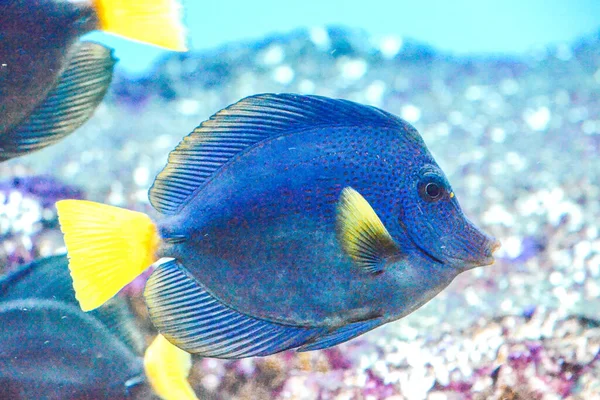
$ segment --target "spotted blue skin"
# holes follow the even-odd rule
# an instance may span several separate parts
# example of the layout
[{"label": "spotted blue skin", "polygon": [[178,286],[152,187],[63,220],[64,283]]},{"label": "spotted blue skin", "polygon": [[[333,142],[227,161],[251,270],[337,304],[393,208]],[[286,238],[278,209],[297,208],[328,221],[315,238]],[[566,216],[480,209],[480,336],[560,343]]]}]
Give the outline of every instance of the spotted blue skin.
[{"label": "spotted blue skin", "polygon": [[[405,316],[424,304],[447,286],[458,273],[481,263],[491,256],[491,239],[477,229],[465,218],[444,174],[439,168],[415,129],[403,121],[395,119],[392,123],[306,128],[267,139],[247,149],[224,165],[198,190],[178,213],[160,220],[159,227],[164,243],[158,255],[177,258],[213,297],[239,312],[269,321],[292,326],[334,328],[353,322],[380,318],[383,323]],[[398,261],[387,263],[382,274],[375,274],[354,263],[341,247],[336,230],[336,209],[341,192],[344,187],[352,187],[368,201],[400,248]],[[433,179],[445,187],[444,199],[427,203],[419,193],[419,183]]]}]

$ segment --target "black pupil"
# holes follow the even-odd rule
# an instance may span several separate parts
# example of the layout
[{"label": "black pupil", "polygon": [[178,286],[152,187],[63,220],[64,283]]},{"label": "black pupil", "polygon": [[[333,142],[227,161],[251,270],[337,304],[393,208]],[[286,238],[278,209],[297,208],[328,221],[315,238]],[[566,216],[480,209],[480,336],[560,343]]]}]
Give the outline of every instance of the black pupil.
[{"label": "black pupil", "polygon": [[433,199],[435,199],[440,196],[441,192],[441,190],[440,186],[434,183],[428,183],[426,186],[425,190],[428,196],[432,198]]}]

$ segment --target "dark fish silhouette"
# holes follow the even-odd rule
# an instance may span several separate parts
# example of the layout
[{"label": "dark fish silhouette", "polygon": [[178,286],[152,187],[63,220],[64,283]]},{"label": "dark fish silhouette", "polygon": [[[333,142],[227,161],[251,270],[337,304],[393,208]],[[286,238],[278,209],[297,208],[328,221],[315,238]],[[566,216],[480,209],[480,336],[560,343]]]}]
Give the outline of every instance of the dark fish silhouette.
[{"label": "dark fish silhouette", "polygon": [[92,114],[103,98],[111,81],[115,61],[109,49],[97,43],[78,41],[81,36],[94,30],[102,30],[140,41],[176,50],[184,50],[183,30],[176,11],[179,6],[176,0],[150,0],[146,2],[114,0],[2,0],[0,7],[0,162],[5,160],[40,149],[56,142],[82,125]]},{"label": "dark fish silhouette", "polygon": [[[88,314],[82,312],[77,305],[67,264],[67,259],[64,255],[40,259],[0,279],[0,399],[142,399],[155,398],[152,388],[165,372],[157,371],[156,378],[147,378],[142,357],[145,345],[141,332],[137,329],[130,309],[122,298],[114,298],[101,307]],[[176,394],[178,382],[165,380],[171,391]],[[162,356],[160,350],[155,356],[155,364],[157,356]],[[165,398],[187,398],[182,396]]]}]

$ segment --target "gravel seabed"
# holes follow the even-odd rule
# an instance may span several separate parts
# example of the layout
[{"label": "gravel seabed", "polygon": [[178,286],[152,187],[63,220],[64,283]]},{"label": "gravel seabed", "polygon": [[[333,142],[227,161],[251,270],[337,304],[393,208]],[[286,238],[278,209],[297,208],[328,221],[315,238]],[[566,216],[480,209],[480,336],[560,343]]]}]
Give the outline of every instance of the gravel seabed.
[{"label": "gravel seabed", "polygon": [[[335,27],[296,31],[249,43],[235,43],[210,52],[171,55],[159,62],[149,76],[133,80],[118,73],[106,99],[89,122],[65,140],[45,150],[0,165],[0,264],[8,268],[41,256],[65,251],[52,204],[58,199],[76,196],[153,213],[146,196],[155,174],[164,166],[169,151],[192,129],[216,111],[248,95],[265,92],[312,93],[375,105],[406,119],[417,128],[451,182],[467,216],[504,243],[495,265],[463,273],[440,295],[412,315],[330,350],[301,354],[289,352],[269,357],[237,361],[197,360],[191,377],[202,399],[526,399],[600,399],[600,230],[600,32],[573,43],[533,51],[519,58],[493,57],[454,57],[409,40],[393,37],[374,38],[360,31]],[[126,291],[139,312],[141,326],[148,326],[137,282]]]}]

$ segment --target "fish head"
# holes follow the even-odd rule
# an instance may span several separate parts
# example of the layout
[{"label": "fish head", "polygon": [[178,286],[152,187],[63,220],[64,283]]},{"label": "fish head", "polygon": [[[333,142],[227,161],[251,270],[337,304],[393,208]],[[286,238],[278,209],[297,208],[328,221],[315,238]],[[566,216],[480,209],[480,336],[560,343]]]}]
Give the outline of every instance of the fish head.
[{"label": "fish head", "polygon": [[493,252],[500,247],[500,242],[476,227],[464,214],[446,176],[430,155],[426,151],[421,164],[417,163],[412,173],[408,172],[411,177],[405,185],[401,201],[400,224],[405,230],[408,236],[418,250],[434,261],[462,270],[493,264],[494,260]]}]

